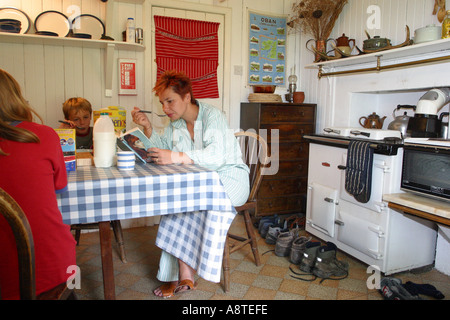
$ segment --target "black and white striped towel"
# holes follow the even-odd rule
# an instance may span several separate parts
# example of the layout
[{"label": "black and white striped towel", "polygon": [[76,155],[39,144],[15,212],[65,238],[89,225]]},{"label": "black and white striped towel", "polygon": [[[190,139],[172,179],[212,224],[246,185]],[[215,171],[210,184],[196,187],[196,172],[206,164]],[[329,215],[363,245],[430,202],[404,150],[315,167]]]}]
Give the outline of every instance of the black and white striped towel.
[{"label": "black and white striped towel", "polygon": [[349,144],[347,158],[345,181],[345,188],[347,192],[354,196],[356,200],[362,203],[366,203],[370,200],[372,175],[373,153],[374,149],[370,147],[370,142],[351,140]]}]

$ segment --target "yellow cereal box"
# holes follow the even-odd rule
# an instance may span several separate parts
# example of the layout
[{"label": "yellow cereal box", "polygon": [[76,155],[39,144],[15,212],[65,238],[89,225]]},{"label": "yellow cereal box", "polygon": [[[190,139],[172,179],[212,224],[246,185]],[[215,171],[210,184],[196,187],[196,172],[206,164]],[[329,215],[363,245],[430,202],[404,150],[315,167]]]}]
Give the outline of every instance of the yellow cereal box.
[{"label": "yellow cereal box", "polygon": [[55,129],[55,130],[59,136],[60,140],[60,144],[62,148],[63,153],[67,171],[76,171],[76,129]]},{"label": "yellow cereal box", "polygon": [[116,106],[108,106],[110,107],[99,109],[101,110],[93,111],[93,117],[94,123],[99,118],[101,113],[106,112],[107,112],[112,121],[113,121],[115,129],[119,134],[127,132],[126,131],[126,110],[120,107]]}]

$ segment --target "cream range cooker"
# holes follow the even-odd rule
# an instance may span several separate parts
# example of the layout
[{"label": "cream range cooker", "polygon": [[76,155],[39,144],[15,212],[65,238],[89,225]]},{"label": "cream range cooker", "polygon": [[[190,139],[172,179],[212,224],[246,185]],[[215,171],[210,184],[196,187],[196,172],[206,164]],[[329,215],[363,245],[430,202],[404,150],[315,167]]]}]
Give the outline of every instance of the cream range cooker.
[{"label": "cream range cooker", "polygon": [[[338,248],[371,266],[375,266],[386,275],[433,264],[434,260],[437,233],[433,222],[392,210],[382,198],[383,194],[403,192],[400,188],[402,166],[403,144],[400,131],[390,130],[355,128],[325,128],[323,134],[305,135],[305,139],[310,142],[306,224],[306,231],[325,241],[330,241],[336,244]],[[368,202],[362,204],[346,191],[345,185],[348,148],[351,140],[365,141],[374,150],[373,157],[370,198]]]}]

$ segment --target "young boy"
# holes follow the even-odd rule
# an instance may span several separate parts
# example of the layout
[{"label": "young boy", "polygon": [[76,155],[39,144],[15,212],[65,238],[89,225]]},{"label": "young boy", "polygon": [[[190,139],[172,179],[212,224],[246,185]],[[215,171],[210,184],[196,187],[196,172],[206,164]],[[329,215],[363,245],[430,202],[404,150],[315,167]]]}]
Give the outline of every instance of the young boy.
[{"label": "young boy", "polygon": [[83,98],[71,98],[64,102],[63,107],[63,111],[66,121],[70,124],[61,123],[59,128],[63,129],[67,129],[72,128],[76,129],[76,149],[93,149],[93,128],[90,126],[91,122],[92,113],[92,109],[91,105],[89,101]]}]

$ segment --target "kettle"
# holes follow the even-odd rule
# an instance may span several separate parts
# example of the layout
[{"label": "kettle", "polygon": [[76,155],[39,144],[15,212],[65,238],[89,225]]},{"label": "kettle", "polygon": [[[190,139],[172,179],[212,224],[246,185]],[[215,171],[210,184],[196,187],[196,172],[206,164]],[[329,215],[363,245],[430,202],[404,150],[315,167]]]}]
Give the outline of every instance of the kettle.
[{"label": "kettle", "polygon": [[350,48],[350,43],[353,42],[353,48],[355,45],[355,39],[349,39],[349,37],[345,36],[345,32],[342,36],[336,39],[336,44],[338,47],[341,46],[349,46]]},{"label": "kettle", "polygon": [[[362,127],[366,128],[381,129],[386,118],[386,116],[385,116],[382,118],[379,117],[374,111],[372,114],[367,117],[362,117],[359,119],[359,123]],[[364,122],[361,121],[364,120]]]},{"label": "kettle", "polygon": [[394,109],[393,113],[394,121],[391,122],[388,126],[388,130],[397,130],[401,131],[403,137],[407,136],[407,130],[410,117],[408,116],[406,110],[403,115],[395,117],[395,113],[396,111],[403,108],[412,108],[415,112],[416,106],[410,105],[399,105]]}]

